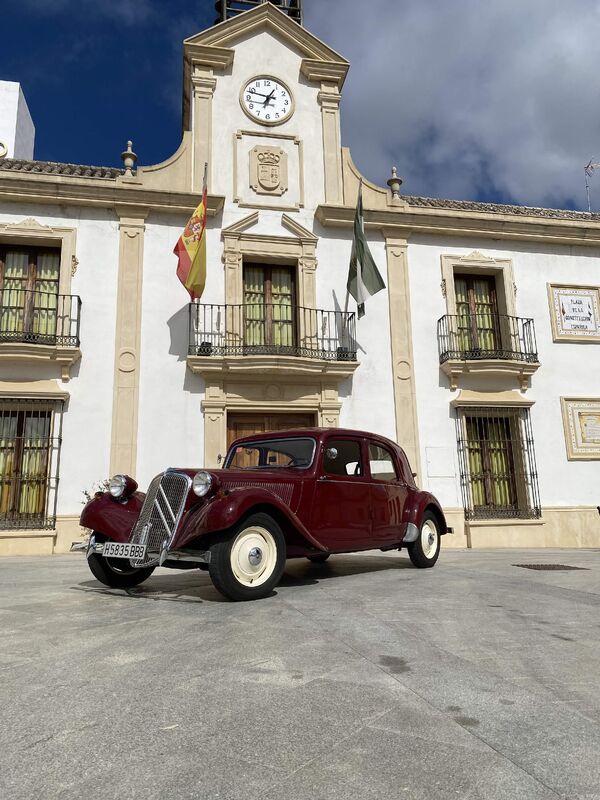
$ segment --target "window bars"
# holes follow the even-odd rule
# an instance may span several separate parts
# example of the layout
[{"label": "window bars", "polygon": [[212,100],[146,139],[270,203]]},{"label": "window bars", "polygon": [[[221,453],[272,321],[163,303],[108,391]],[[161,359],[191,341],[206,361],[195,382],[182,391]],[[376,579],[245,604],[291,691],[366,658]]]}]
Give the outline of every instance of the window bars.
[{"label": "window bars", "polygon": [[53,529],[55,525],[62,431],[63,401],[0,400],[0,529]]},{"label": "window bars", "polygon": [[541,513],[536,462],[531,424],[528,408],[515,408],[468,407],[458,409],[456,423],[461,488],[466,519],[539,518]]}]

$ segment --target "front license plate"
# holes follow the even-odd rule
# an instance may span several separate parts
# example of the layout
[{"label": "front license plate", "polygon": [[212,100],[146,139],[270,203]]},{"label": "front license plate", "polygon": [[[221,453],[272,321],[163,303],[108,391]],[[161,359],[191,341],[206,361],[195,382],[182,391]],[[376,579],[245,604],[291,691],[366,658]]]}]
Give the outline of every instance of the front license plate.
[{"label": "front license plate", "polygon": [[129,559],[134,560],[144,560],[146,553],[146,545],[142,545],[129,543],[105,542],[102,553],[104,557]]}]

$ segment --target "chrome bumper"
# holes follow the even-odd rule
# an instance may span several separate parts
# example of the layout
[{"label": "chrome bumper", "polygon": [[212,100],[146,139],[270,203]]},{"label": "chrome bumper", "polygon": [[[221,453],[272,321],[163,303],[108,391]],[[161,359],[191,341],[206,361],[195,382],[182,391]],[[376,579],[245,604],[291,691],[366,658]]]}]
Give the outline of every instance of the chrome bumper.
[{"label": "chrome bumper", "polygon": [[[183,550],[165,551],[161,555],[160,564],[167,560],[172,561],[177,561],[194,562],[207,564],[211,564],[211,555],[210,551]],[[88,559],[92,554],[102,554],[104,547],[103,542],[96,542],[95,537],[91,536],[88,542],[75,542],[71,544],[70,552],[83,552]]]}]

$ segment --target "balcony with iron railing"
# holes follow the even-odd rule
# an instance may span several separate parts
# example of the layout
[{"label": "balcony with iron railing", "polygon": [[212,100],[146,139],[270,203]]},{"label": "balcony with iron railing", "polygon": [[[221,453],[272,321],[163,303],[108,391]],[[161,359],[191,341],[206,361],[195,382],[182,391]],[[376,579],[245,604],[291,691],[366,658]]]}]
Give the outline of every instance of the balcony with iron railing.
[{"label": "balcony with iron railing", "polygon": [[457,388],[459,375],[469,373],[482,373],[503,374],[517,377],[523,390],[527,388],[530,376],[539,368],[534,319],[489,313],[473,314],[445,315],[438,320],[437,329],[439,360],[442,371],[449,377],[452,389]]},{"label": "balcony with iron railing", "polygon": [[215,372],[223,367],[229,371],[262,370],[269,372],[285,369],[295,372],[331,371],[340,377],[352,374],[357,365],[356,325],[354,312],[331,311],[270,303],[225,305],[190,303],[189,308],[189,340],[188,363],[194,372]]},{"label": "balcony with iron railing", "polygon": [[21,289],[5,288],[0,292],[0,360],[37,362],[47,360],[60,364],[63,380],[68,380],[71,366],[80,358],[80,325],[81,299],[75,295],[68,295]]}]

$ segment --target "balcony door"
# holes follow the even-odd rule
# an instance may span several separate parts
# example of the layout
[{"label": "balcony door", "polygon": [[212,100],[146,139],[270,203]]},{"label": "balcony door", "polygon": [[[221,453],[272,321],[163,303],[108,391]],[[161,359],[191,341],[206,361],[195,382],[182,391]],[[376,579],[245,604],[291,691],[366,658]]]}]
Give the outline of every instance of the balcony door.
[{"label": "balcony door", "polygon": [[244,326],[244,345],[249,352],[266,353],[290,350],[296,346],[297,337],[296,326],[294,270],[289,267],[280,267],[245,263],[243,272],[244,288],[243,322]]},{"label": "balcony door", "polygon": [[462,353],[471,353],[479,351],[492,352],[501,350],[498,312],[495,283],[494,277],[477,275],[455,275],[455,290],[457,313],[457,328],[459,348]]},{"label": "balcony door", "polygon": [[60,256],[60,249],[24,248],[0,246],[0,339],[19,341],[27,340],[36,341],[53,341],[56,335]]}]

